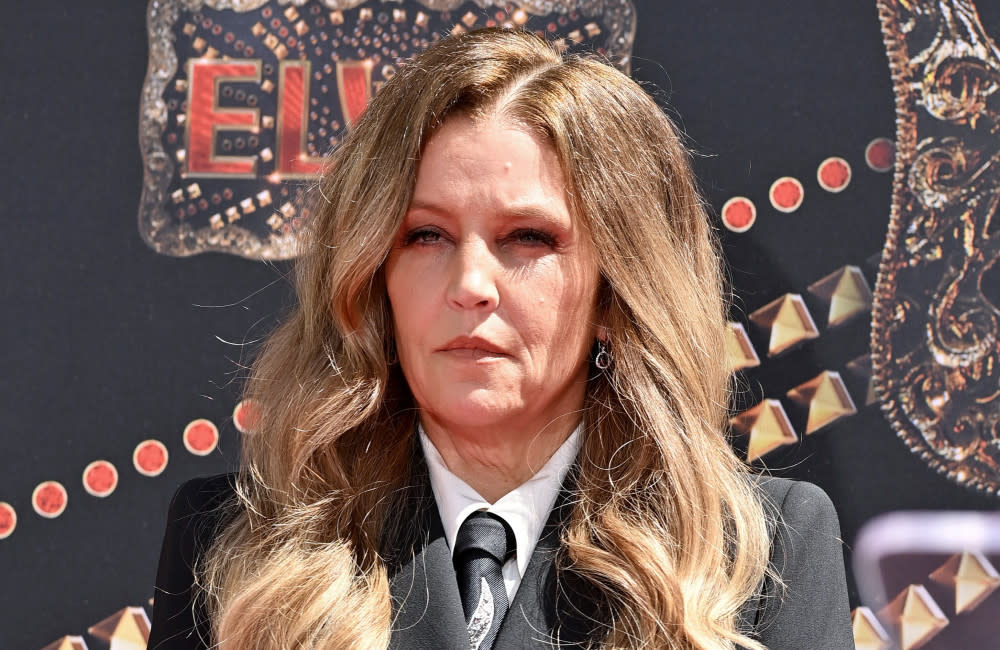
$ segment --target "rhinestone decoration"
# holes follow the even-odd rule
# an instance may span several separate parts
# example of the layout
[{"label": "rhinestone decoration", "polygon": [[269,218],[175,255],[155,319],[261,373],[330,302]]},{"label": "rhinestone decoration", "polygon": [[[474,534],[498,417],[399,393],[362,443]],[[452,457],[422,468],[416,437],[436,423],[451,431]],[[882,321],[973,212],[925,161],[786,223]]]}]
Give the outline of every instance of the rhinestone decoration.
[{"label": "rhinestone decoration", "polygon": [[321,169],[324,154],[337,147],[370,100],[407,60],[447,34],[494,26],[525,29],[548,38],[559,49],[596,53],[628,72],[637,16],[631,0],[524,0],[516,3],[491,0],[400,0],[392,3],[351,0],[165,0],[148,3],[150,61],[140,104],[140,145],[145,169],[138,227],[145,242],[159,253],[180,257],[213,250],[255,259],[289,259],[296,254],[297,236],[309,219],[308,193]]},{"label": "rhinestone decoration", "polygon": [[1000,494],[1000,267],[1000,232],[996,227],[1000,167],[1000,51],[984,31],[973,3],[967,0],[913,0],[906,2],[879,0],[878,5],[896,97],[896,150],[891,217],[873,298],[871,350],[874,384],[884,413],[906,445],[928,465],[957,482],[991,494]]}]

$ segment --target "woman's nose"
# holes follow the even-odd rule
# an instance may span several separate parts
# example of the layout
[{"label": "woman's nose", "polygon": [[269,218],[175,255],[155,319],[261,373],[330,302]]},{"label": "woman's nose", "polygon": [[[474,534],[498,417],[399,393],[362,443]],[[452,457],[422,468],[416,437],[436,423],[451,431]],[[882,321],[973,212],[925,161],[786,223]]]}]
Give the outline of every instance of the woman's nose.
[{"label": "woman's nose", "polygon": [[480,241],[464,242],[457,246],[451,265],[451,275],[448,291],[448,303],[459,309],[478,309],[491,310],[497,307],[499,298],[496,283],[496,276],[499,266],[498,261],[485,243]]}]

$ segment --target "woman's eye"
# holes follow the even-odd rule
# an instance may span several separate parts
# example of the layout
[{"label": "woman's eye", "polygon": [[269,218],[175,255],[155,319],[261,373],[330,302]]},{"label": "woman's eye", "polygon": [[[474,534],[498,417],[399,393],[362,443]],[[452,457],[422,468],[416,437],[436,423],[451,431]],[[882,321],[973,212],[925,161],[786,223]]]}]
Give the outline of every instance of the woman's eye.
[{"label": "woman's eye", "polygon": [[423,244],[429,244],[438,242],[441,238],[441,234],[435,230],[425,229],[418,229],[408,233],[404,240],[407,245],[416,243]]},{"label": "woman's eye", "polygon": [[554,237],[545,232],[533,229],[522,229],[512,232],[508,237],[520,243],[532,245],[543,245],[550,246],[554,245],[555,241]]}]

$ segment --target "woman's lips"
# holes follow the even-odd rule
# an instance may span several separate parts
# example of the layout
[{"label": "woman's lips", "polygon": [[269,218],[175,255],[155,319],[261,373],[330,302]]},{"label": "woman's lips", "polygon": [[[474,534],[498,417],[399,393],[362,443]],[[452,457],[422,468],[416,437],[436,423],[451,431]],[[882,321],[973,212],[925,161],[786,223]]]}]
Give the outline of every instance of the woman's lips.
[{"label": "woman's lips", "polygon": [[470,360],[478,360],[497,359],[504,358],[506,355],[493,351],[475,348],[455,348],[453,349],[443,350],[448,356],[455,359]]},{"label": "woman's lips", "polygon": [[455,358],[468,359],[477,359],[503,357],[510,356],[498,346],[484,339],[476,337],[457,337],[440,348],[438,352],[444,352]]}]

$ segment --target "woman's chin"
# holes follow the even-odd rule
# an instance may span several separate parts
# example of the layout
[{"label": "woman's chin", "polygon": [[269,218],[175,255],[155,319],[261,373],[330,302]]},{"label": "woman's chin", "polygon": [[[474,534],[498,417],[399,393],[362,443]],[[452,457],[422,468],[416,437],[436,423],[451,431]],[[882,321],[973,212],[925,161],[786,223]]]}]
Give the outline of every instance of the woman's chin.
[{"label": "woman's chin", "polygon": [[498,396],[489,391],[480,390],[458,395],[451,395],[426,409],[433,418],[448,427],[471,428],[481,428],[495,426],[514,421],[522,410],[521,405],[512,403],[508,396]]}]

